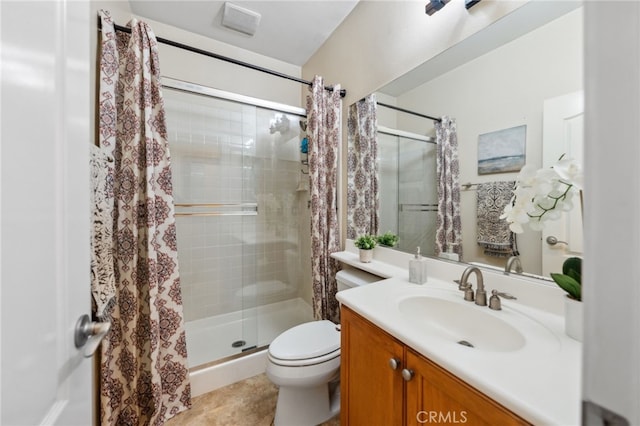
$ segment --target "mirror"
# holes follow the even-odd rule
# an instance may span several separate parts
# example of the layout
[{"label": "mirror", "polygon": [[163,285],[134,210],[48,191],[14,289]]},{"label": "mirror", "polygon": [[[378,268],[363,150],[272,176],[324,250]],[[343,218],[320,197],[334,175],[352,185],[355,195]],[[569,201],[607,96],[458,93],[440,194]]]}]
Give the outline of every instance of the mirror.
[{"label": "mirror", "polygon": [[[461,185],[462,261],[504,270],[507,258],[488,256],[477,243],[477,184],[498,181],[515,181],[517,171],[505,169],[499,172],[479,173],[479,136],[524,126],[524,162],[537,168],[549,166],[543,156],[543,116],[546,102],[568,94],[580,93],[583,88],[582,72],[583,64],[583,14],[580,2],[529,2],[509,15],[376,91],[377,107],[379,179],[380,215],[379,233],[391,231],[400,235],[399,250],[411,252],[419,245],[425,255],[433,255],[437,199],[435,176],[435,130],[432,120],[380,105],[386,104],[429,116],[448,116],[456,120],[460,169],[459,180]],[[547,249],[541,233],[528,230],[515,236],[524,273],[549,278],[543,269],[543,249]],[[568,255],[559,243],[553,248],[560,255]],[[349,138],[348,149],[353,149],[354,141]]]}]

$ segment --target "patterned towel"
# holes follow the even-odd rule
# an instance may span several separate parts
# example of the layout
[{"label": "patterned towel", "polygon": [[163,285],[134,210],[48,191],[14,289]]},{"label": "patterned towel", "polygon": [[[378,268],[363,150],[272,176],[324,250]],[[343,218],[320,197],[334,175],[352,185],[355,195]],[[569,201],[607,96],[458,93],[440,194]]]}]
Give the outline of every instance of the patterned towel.
[{"label": "patterned towel", "polygon": [[515,185],[515,181],[503,181],[499,182],[482,183],[477,185],[477,242],[484,250],[484,254],[488,256],[501,257],[509,257],[517,254],[516,242],[514,233],[510,231],[508,224],[504,219],[500,219],[505,206],[509,203],[513,195],[512,191]]},{"label": "patterned towel", "polygon": [[95,304],[95,312],[97,317],[103,320],[110,309],[114,300],[116,292],[114,270],[113,245],[113,218],[112,214],[114,205],[113,184],[113,159],[101,149],[91,144],[90,159],[91,187],[91,229],[90,233],[91,241],[91,285],[92,293]]}]

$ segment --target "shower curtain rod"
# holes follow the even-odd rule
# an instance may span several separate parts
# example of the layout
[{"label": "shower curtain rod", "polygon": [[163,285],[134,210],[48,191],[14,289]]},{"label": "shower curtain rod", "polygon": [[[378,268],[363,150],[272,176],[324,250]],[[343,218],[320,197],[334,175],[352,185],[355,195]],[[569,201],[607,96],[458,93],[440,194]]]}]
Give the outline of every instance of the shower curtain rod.
[{"label": "shower curtain rod", "polygon": [[[156,40],[161,43],[206,56],[248,68],[265,73],[282,78],[298,82],[299,83],[311,86],[313,82],[305,80],[269,69],[221,55],[181,43],[156,36]],[[114,30],[131,34],[131,28],[114,24]],[[339,93],[342,99],[346,96],[346,89],[341,89]],[[330,86],[325,86],[325,90],[331,91],[335,90]],[[98,21],[98,31],[101,31],[101,23]]]},{"label": "shower curtain rod", "polygon": [[376,102],[377,105],[392,109],[399,111],[417,116],[424,118],[430,119],[439,122],[443,121],[439,118],[433,117],[405,109],[391,105],[379,102]]}]

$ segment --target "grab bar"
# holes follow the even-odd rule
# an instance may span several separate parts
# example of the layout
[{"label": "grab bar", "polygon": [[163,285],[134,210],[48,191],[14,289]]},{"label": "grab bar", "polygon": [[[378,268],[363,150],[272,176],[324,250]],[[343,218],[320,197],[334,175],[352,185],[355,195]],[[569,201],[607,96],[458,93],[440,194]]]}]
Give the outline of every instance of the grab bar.
[{"label": "grab bar", "polygon": [[436,212],[438,211],[437,206],[438,208],[438,204],[400,204],[399,208],[400,212],[409,211],[407,212],[431,211]]},{"label": "grab bar", "polygon": [[229,212],[176,212],[174,216],[198,216],[202,217],[211,216],[255,216],[258,214],[257,210],[255,211],[251,211]]},{"label": "grab bar", "polygon": [[224,211],[202,211],[180,212],[176,212],[174,216],[196,216],[200,217],[217,216],[254,216],[258,214],[258,208],[257,203],[175,203],[175,207],[186,207],[184,208],[201,207],[221,208],[235,207],[243,209],[248,208],[252,210]]},{"label": "grab bar", "polygon": [[257,208],[257,203],[175,203],[174,205],[177,207],[253,207]]}]

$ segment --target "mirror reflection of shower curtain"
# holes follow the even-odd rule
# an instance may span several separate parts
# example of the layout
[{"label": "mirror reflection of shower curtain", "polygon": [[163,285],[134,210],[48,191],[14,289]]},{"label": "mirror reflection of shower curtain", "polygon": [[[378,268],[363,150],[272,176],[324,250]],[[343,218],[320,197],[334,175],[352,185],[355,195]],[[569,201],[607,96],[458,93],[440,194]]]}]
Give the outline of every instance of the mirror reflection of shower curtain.
[{"label": "mirror reflection of shower curtain", "polygon": [[375,94],[371,94],[365,98],[349,106],[348,123],[348,168],[347,209],[347,238],[354,239],[365,234],[377,235],[379,228],[380,215],[379,208],[379,185],[376,136],[377,122],[376,111],[377,107]]},{"label": "mirror reflection of shower curtain", "polygon": [[437,145],[438,149],[437,160],[438,206],[435,256],[443,252],[450,252],[457,253],[462,260],[462,239],[460,205],[459,167],[456,121],[444,115],[441,121],[435,123]]}]

